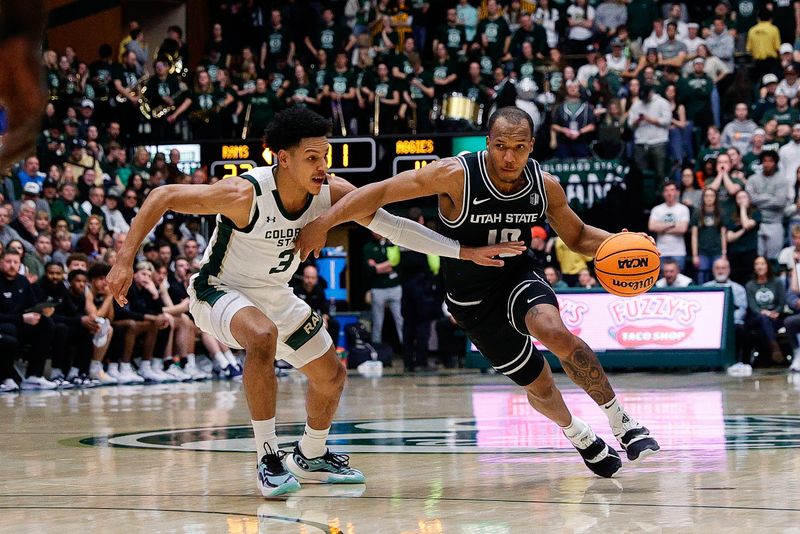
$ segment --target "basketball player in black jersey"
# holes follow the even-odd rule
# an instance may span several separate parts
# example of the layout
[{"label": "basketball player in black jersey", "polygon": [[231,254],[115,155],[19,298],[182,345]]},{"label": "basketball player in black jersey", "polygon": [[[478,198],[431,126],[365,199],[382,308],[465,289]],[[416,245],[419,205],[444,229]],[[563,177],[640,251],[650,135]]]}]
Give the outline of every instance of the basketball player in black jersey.
[{"label": "basketball player in black jersey", "polygon": [[[659,446],[644,427],[623,410],[594,351],[563,325],[554,292],[544,278],[534,271],[527,256],[505,257],[503,267],[482,267],[468,262],[443,258],[447,304],[453,316],[494,368],[524,388],[531,406],[559,425],[594,473],[609,478],[621,468],[620,456],[577,417],[572,416],[555,385],[549,365],[528,337],[535,336],[559,359],[567,375],[605,411],[615,436],[632,462],[659,450]],[[542,171],[538,163],[529,157],[534,144],[531,118],[518,108],[508,107],[498,110],[489,120],[488,150],[436,161],[426,166],[353,191],[301,231],[295,245],[302,259],[324,246],[328,230],[337,224],[367,216],[385,204],[431,195],[438,195],[441,233],[469,247],[523,239],[529,247],[532,226],[544,224],[545,218],[571,250],[592,257],[609,232],[584,224],[571,209],[558,179]]]}]

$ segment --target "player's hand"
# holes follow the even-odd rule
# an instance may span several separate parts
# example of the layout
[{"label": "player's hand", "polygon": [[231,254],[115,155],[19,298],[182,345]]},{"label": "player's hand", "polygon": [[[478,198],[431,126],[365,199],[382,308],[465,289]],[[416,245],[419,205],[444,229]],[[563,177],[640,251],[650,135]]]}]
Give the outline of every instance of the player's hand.
[{"label": "player's hand", "polygon": [[[653,237],[648,234],[644,232],[637,232],[638,235],[641,235],[647,238],[653,245],[656,249],[658,253],[659,257],[661,254],[660,250],[657,249],[657,246],[655,241]],[[624,229],[623,227],[622,232],[628,232],[628,231],[625,227]]]},{"label": "player's hand", "polygon": [[132,282],[133,276],[133,269],[128,265],[124,265],[122,261],[117,261],[107,276],[106,279],[111,294],[120,306],[125,306],[128,302],[126,296]]},{"label": "player's hand", "polygon": [[506,242],[493,245],[478,247],[461,247],[459,259],[471,261],[479,265],[497,267],[502,267],[505,262],[501,259],[497,259],[496,256],[517,256],[523,253],[527,248],[524,242],[520,241]]},{"label": "player's hand", "polygon": [[82,326],[92,334],[96,333],[100,329],[100,325],[96,322],[92,316],[88,315],[82,316],[80,321]]},{"label": "player's hand", "polygon": [[329,228],[317,218],[304,226],[301,230],[295,241],[295,254],[299,257],[301,261],[305,261],[312,252],[317,259],[320,255],[321,250],[325,245]]}]

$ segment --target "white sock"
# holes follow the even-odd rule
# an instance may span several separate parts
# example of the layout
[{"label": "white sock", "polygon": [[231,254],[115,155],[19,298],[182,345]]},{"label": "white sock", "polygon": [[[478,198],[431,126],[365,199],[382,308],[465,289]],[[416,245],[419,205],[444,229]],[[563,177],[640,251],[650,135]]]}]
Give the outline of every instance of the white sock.
[{"label": "white sock", "polygon": [[571,423],[567,427],[561,427],[566,437],[571,440],[583,432],[587,427],[586,423],[580,419],[572,415]]},{"label": "white sock", "polygon": [[120,362],[119,365],[119,369],[120,373],[131,373],[134,371],[130,362]]},{"label": "white sock", "polygon": [[57,378],[64,378],[64,375],[62,370],[58,368],[52,368],[50,374],[50,380],[54,380]]},{"label": "white sock", "polygon": [[196,357],[194,353],[191,353],[186,356],[187,365],[191,366],[195,366],[196,364]]},{"label": "white sock", "polygon": [[256,446],[257,462],[260,461],[261,456],[270,451],[274,452],[278,452],[278,442],[275,427],[275,417],[270,419],[257,421],[251,420],[252,427],[253,427]]},{"label": "white sock", "polygon": [[115,372],[118,373],[119,371],[119,363],[117,362],[112,362],[108,364],[108,372],[111,373]]},{"label": "white sock", "polygon": [[214,355],[214,359],[219,367],[222,369],[226,368],[229,364],[228,360],[227,360],[222,352],[218,352]]},{"label": "white sock", "polygon": [[92,360],[90,364],[90,373],[94,373],[94,374],[98,373],[103,370],[102,365],[102,361]]},{"label": "white sock", "polygon": [[237,366],[238,366],[238,361],[230,349],[224,352],[224,355],[230,365]]},{"label": "white sock", "polygon": [[151,367],[151,361],[149,360],[142,360],[140,366],[140,370],[145,370],[145,369],[149,370]]},{"label": "white sock", "polygon": [[304,434],[299,442],[299,446],[302,453],[307,459],[322,457],[326,452],[326,441],[331,427],[329,427],[323,430],[317,430],[312,428],[306,423]]},{"label": "white sock", "polygon": [[615,396],[611,401],[601,406],[607,417],[612,427],[616,425],[620,424],[622,415],[624,411],[620,403]]}]

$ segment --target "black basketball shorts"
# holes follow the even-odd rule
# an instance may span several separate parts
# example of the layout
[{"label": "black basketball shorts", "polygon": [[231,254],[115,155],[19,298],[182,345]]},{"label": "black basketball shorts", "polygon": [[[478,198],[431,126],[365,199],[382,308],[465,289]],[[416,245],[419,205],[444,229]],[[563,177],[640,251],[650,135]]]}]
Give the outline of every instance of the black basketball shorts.
[{"label": "black basketball shorts", "polygon": [[544,357],[533,344],[525,323],[525,316],[532,307],[541,304],[549,304],[558,308],[558,301],[550,285],[537,272],[528,272],[512,277],[503,288],[480,301],[471,303],[454,301],[448,293],[447,300],[448,308],[457,322],[465,331],[470,339],[485,357],[489,360],[496,371],[505,375],[521,386],[527,386],[539,376],[544,366]]}]

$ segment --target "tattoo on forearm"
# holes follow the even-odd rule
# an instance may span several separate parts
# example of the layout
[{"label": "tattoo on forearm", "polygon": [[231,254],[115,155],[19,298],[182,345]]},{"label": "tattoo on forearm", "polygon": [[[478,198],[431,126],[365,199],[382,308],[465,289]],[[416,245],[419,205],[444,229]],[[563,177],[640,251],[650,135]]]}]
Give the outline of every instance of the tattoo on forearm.
[{"label": "tattoo on forearm", "polygon": [[589,396],[599,405],[607,403],[614,398],[615,394],[605,373],[595,353],[580,339],[579,345],[569,357],[560,361],[566,373],[572,381],[586,391]]}]

